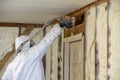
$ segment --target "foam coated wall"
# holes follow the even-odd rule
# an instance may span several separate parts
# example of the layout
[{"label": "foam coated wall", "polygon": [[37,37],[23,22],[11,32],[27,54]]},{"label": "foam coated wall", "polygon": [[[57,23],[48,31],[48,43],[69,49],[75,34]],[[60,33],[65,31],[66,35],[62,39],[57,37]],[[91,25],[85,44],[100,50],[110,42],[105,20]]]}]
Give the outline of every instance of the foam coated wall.
[{"label": "foam coated wall", "polygon": [[110,43],[109,51],[110,55],[109,60],[110,67],[109,70],[109,74],[110,80],[120,80],[120,65],[119,67],[120,63],[120,0],[110,0],[109,15],[109,29],[110,31],[109,35],[110,33],[109,40],[110,38],[109,45]]},{"label": "foam coated wall", "polygon": [[99,63],[98,61],[99,65],[98,72],[99,70],[97,77],[98,80],[107,80],[107,31],[108,27],[107,22],[107,10],[108,12],[107,7],[107,3],[104,3],[98,6],[97,7],[97,13],[96,28],[96,44],[97,42],[96,46],[97,52],[95,53],[99,56],[97,56]]},{"label": "foam coated wall", "polygon": [[[52,49],[51,45],[48,49],[48,50],[46,54],[46,65],[45,63],[46,67],[45,66],[46,70],[45,74],[47,75],[45,75],[46,79],[47,80],[51,80],[51,70],[52,64],[51,66],[52,60],[51,62],[52,54]],[[51,28],[52,27],[47,27],[46,30],[47,33]]]},{"label": "foam coated wall", "polygon": [[11,28],[7,27],[0,27],[0,59],[2,59],[6,54],[8,52],[12,50],[12,46],[16,37],[18,36],[18,28],[10,27]]},{"label": "foam coated wall", "polygon": [[87,19],[86,34],[86,47],[87,45],[86,52],[86,61],[85,63],[86,67],[85,65],[86,70],[85,74],[86,76],[86,80],[95,80],[95,29],[96,15],[96,8],[95,7],[91,8],[89,11],[88,9],[86,16],[87,14]]}]

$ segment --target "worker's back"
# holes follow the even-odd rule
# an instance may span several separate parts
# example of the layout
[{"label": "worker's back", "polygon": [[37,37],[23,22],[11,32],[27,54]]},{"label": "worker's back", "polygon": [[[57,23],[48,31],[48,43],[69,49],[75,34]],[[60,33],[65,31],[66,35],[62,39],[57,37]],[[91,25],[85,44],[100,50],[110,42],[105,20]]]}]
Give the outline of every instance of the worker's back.
[{"label": "worker's back", "polygon": [[[8,69],[7,73],[5,73],[2,79],[3,80],[44,80],[44,72],[42,62],[42,58],[41,61],[39,57],[38,59],[33,58],[34,56],[35,55],[31,55],[31,59],[30,60],[30,55],[28,55],[32,53],[29,51],[28,52],[24,52],[23,54],[23,52],[19,53],[13,62],[9,64],[8,68],[6,69]],[[7,74],[7,78],[6,76]]]}]

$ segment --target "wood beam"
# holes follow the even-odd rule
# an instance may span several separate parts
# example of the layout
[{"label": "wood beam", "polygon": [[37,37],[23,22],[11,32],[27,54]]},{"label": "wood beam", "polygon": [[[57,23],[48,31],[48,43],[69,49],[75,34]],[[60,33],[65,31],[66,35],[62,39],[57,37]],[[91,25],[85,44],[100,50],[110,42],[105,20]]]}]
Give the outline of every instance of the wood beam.
[{"label": "wood beam", "polygon": [[24,27],[31,26],[38,27],[42,27],[44,25],[42,24],[38,24],[26,23],[14,23],[4,22],[0,22],[0,27]]},{"label": "wood beam", "polygon": [[21,27],[19,27],[18,34],[19,37],[21,34]]},{"label": "wood beam", "polygon": [[67,29],[64,30],[64,38],[69,37],[73,35],[75,35],[81,33],[85,33],[85,23],[78,25],[71,28]]},{"label": "wood beam", "polygon": [[80,15],[80,14],[85,12],[86,10],[90,9],[90,7],[96,6],[108,1],[109,0],[96,0],[96,1],[85,6],[79,9],[65,15],[66,16],[74,17],[75,16]]},{"label": "wood beam", "polygon": [[[0,71],[2,69],[9,59],[15,52],[15,42],[12,47],[14,48],[6,54],[3,59],[0,60]],[[27,35],[33,30],[34,26],[29,26],[26,28],[27,29],[23,31],[22,35]]]},{"label": "wood beam", "polygon": [[[81,8],[77,10],[66,15],[66,16],[75,17],[83,13],[87,13],[85,12],[91,8],[91,7],[95,7],[105,2],[108,2],[110,0],[96,0],[96,1],[92,3]],[[87,48],[86,43],[86,32],[85,34],[86,30],[86,14],[85,17],[85,23],[84,27],[80,27],[82,28],[84,28],[80,30],[84,31],[84,53],[87,53],[86,52],[86,46]],[[68,31],[67,29],[64,33],[64,37],[69,37],[70,33],[71,30],[69,29]],[[85,56],[87,55],[85,54],[84,55],[84,62],[86,60]],[[87,78],[86,77],[86,75],[84,73],[84,78]],[[84,69],[84,72],[86,72],[86,69]],[[85,66],[86,66],[85,62],[84,65]],[[74,31],[77,32],[77,30]],[[85,80],[86,80],[86,79],[85,79]]]}]

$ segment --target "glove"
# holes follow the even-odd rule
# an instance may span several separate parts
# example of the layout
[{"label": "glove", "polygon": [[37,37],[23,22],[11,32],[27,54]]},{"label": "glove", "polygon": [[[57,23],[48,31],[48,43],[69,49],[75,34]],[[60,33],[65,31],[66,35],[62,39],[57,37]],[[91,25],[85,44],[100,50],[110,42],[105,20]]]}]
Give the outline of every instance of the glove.
[{"label": "glove", "polygon": [[68,19],[62,18],[59,23],[60,27],[65,28],[71,28],[73,24],[72,20],[70,19]]}]

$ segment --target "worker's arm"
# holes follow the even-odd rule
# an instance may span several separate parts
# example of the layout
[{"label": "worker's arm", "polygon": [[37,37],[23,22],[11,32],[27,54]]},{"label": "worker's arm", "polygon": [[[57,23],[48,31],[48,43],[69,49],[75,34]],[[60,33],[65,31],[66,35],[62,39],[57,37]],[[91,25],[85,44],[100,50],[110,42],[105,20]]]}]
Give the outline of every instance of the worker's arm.
[{"label": "worker's arm", "polygon": [[42,58],[45,54],[46,53],[48,48],[58,36],[59,35],[60,35],[64,27],[68,27],[72,26],[72,23],[70,21],[66,21],[64,20],[59,23],[52,26],[54,27],[45,35],[45,36],[40,42],[40,43],[36,45],[29,50],[31,54],[29,54],[33,57],[32,58],[30,57],[29,59],[33,59],[34,56],[34,60],[36,58],[42,59]]},{"label": "worker's arm", "polygon": [[[58,36],[59,35],[60,35],[63,29],[62,26],[61,28],[59,24],[55,24],[53,27],[45,36],[40,42],[40,43],[36,45],[29,49],[30,54],[29,57],[30,55],[33,56],[35,58],[39,57],[40,59],[44,56],[47,51],[48,48]],[[32,58],[31,57],[31,59],[32,59]]]}]

